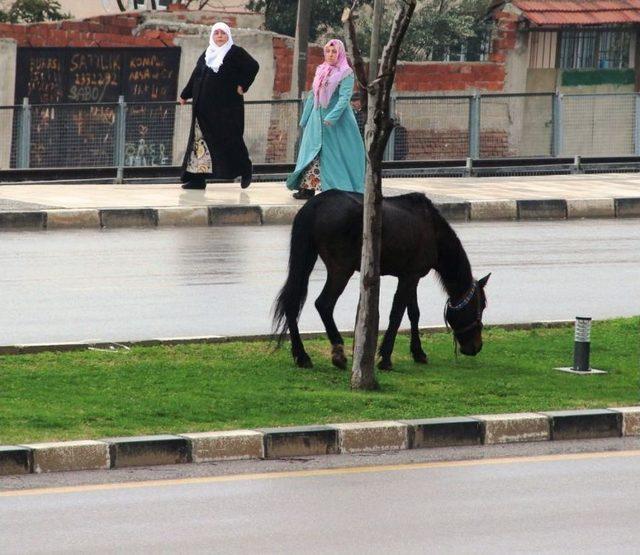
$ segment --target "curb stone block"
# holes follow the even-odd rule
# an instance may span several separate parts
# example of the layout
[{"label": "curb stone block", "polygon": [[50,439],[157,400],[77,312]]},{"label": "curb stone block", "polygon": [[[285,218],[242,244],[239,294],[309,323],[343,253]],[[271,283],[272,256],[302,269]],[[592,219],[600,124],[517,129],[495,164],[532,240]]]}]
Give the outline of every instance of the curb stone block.
[{"label": "curb stone block", "polygon": [[20,446],[0,446],[0,476],[23,474],[27,474],[31,472],[32,466],[32,453],[30,449]]},{"label": "curb stone block", "polygon": [[632,406],[628,407],[612,407],[611,410],[622,414],[622,436],[640,436],[640,406]]},{"label": "curb stone block", "polygon": [[47,218],[47,212],[0,212],[0,230],[41,230],[46,228]]},{"label": "curb stone block", "polygon": [[622,421],[622,415],[611,410],[603,409],[599,410],[582,410],[546,411],[542,413],[550,418],[551,440],[587,439],[611,437],[621,437]]},{"label": "curb stone block", "polygon": [[105,470],[110,468],[108,444],[99,441],[85,440],[78,441],[25,444],[24,446],[32,451],[33,463],[33,472],[38,473],[65,471],[90,470]]},{"label": "curb stone block", "polygon": [[330,425],[338,430],[338,444],[340,453],[349,453],[403,450],[408,449],[409,444],[408,437],[408,426],[403,423],[391,421],[348,423]]},{"label": "curb stone block", "polygon": [[180,436],[190,439],[191,445],[192,459],[194,463],[229,460],[248,459],[260,459],[264,458],[263,434],[257,431],[245,430],[235,430],[237,431],[193,433],[185,433]]},{"label": "curb stone block", "polygon": [[169,435],[157,435],[155,436],[147,436],[112,438],[104,439],[109,445],[109,450],[111,461],[111,468],[120,468],[124,467],[171,464],[178,464],[191,462],[191,453],[189,440],[184,437]]},{"label": "curb stone block", "polygon": [[622,218],[627,217],[640,217],[640,198],[619,198],[615,200],[615,213],[616,217]]},{"label": "curb stone block", "polygon": [[482,429],[481,422],[477,419],[465,417],[451,417],[447,418],[437,418],[410,420],[401,421],[409,426],[409,448],[428,448],[452,446],[477,445],[482,444]]},{"label": "curb stone block", "polygon": [[173,207],[169,208],[157,208],[158,226],[208,226],[208,212],[207,208],[187,207]]},{"label": "curb stone block", "polygon": [[267,459],[303,456],[310,456],[332,454],[338,454],[338,430],[328,426],[302,426],[298,427],[262,428],[256,430],[264,434],[264,454]]},{"label": "curb stone block", "polygon": [[567,201],[559,199],[546,199],[544,200],[517,200],[518,214],[518,219],[522,220],[531,219],[567,219]]},{"label": "curb stone block", "polygon": [[103,209],[99,210],[101,226],[107,228],[132,227],[154,227],[158,225],[158,214],[156,209],[148,208],[134,209]]},{"label": "curb stone block", "polygon": [[615,208],[613,199],[601,198],[603,199],[567,199],[567,216],[569,219],[576,218],[611,218],[615,217]]},{"label": "curb stone block", "polygon": [[47,229],[89,228],[99,229],[101,227],[99,211],[96,209],[68,209],[66,210],[51,210],[47,211],[47,220],[46,225]]},{"label": "curb stone block", "polygon": [[284,205],[280,206],[266,206],[262,208],[263,218],[263,225],[290,225],[293,221],[301,206],[293,205]]},{"label": "curb stone block", "polygon": [[468,202],[455,202],[453,203],[434,203],[436,207],[444,218],[449,221],[469,221],[470,206]]},{"label": "curb stone block", "polygon": [[499,220],[516,220],[518,215],[517,202],[514,200],[503,200],[485,201],[482,200],[478,201],[470,201],[470,221],[479,221],[486,220],[490,221]]},{"label": "curb stone block", "polygon": [[209,206],[209,225],[215,226],[220,225],[262,225],[262,212],[260,206]]},{"label": "curb stone block", "polygon": [[481,421],[483,432],[484,444],[493,444],[538,441],[545,441],[550,439],[550,427],[549,418],[545,415],[534,413],[516,413],[512,414],[480,415],[471,416]]}]

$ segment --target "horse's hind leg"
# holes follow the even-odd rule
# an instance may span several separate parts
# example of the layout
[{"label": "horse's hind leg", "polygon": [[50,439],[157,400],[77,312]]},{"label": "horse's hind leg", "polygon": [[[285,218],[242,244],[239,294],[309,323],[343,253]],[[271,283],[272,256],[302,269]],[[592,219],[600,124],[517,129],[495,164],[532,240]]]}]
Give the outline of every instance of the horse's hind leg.
[{"label": "horse's hind leg", "polygon": [[337,367],[341,369],[345,369],[347,365],[347,359],[344,353],[344,341],[335,323],[333,315],[334,308],[337,300],[344,290],[352,274],[348,272],[343,272],[333,271],[327,268],[327,280],[321,293],[315,302],[316,307],[325,327],[329,339],[332,346],[332,363]]},{"label": "horse's hind leg", "polygon": [[290,334],[291,352],[297,366],[301,368],[312,368],[313,364],[310,358],[306,352],[299,333],[296,315],[287,315],[288,326]]},{"label": "horse's hind leg", "polygon": [[428,357],[422,348],[419,332],[419,321],[420,313],[417,298],[417,283],[411,294],[407,306],[407,310],[411,326],[411,339],[410,348],[414,361],[420,363],[428,364]]},{"label": "horse's hind leg", "polygon": [[416,284],[415,280],[406,278],[399,278],[398,285],[393,302],[388,327],[379,350],[379,355],[382,357],[377,367],[381,370],[392,370],[392,365],[391,358],[396,336],[411,294],[412,289],[415,290]]}]

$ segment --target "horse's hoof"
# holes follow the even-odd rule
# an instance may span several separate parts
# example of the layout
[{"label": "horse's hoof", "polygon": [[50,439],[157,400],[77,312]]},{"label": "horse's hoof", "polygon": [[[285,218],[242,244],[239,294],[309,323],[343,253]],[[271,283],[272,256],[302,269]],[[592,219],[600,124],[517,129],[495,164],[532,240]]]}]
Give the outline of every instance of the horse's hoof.
[{"label": "horse's hoof", "polygon": [[313,364],[309,356],[305,354],[305,355],[297,357],[296,360],[296,365],[300,368],[313,368]]},{"label": "horse's hoof", "polygon": [[332,364],[340,369],[345,370],[347,366],[347,359],[344,353],[344,349],[342,345],[338,345],[333,348],[332,353]]},{"label": "horse's hoof", "polygon": [[424,364],[428,364],[429,360],[427,354],[423,352],[418,352],[416,353],[412,353],[413,358],[416,363]]},{"label": "horse's hoof", "polygon": [[378,369],[382,371],[391,371],[393,367],[393,365],[390,359],[388,360],[382,359],[378,364]]},{"label": "horse's hoof", "polygon": [[343,355],[345,354],[334,354],[332,357],[332,364],[338,368],[342,370],[345,370],[347,366],[347,358]]}]

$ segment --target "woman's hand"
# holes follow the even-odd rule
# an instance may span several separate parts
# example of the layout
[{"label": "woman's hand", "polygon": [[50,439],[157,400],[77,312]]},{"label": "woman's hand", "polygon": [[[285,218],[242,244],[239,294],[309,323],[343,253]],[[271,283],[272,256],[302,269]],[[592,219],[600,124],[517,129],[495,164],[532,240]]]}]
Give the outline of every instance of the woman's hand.
[{"label": "woman's hand", "polygon": [[181,96],[178,100],[179,104],[181,105],[185,105],[187,101],[183,98]]},{"label": "woman's hand", "polygon": [[238,85],[237,90],[238,94],[240,95],[244,95],[244,91],[242,87],[243,86]]}]

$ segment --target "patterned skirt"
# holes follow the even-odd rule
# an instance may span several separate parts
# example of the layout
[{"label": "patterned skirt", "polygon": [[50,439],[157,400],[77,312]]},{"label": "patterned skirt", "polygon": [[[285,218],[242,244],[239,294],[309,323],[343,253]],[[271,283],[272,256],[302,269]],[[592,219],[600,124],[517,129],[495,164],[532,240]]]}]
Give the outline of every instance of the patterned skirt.
[{"label": "patterned skirt", "polygon": [[320,166],[319,156],[316,156],[306,169],[300,181],[299,189],[307,189],[317,191],[318,193],[322,191],[321,185]]},{"label": "patterned skirt", "polygon": [[186,171],[195,174],[209,174],[213,173],[213,167],[211,155],[196,118],[194,130],[194,138],[190,155],[187,162]]}]

